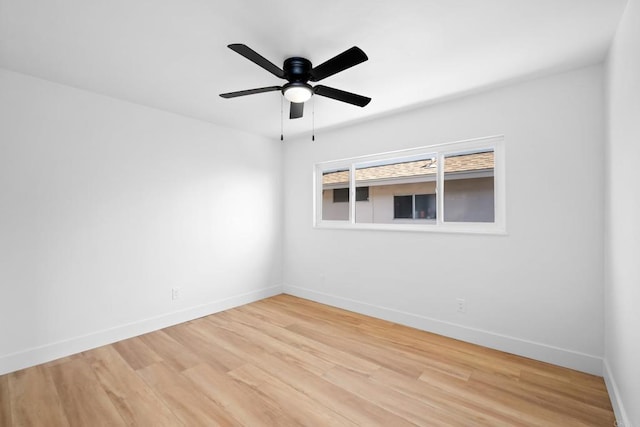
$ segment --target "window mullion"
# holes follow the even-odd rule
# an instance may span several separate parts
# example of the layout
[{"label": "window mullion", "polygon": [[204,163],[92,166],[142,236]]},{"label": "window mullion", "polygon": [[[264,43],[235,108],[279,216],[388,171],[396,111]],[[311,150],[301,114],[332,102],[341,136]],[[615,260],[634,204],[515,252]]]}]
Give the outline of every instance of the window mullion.
[{"label": "window mullion", "polygon": [[355,224],[356,216],[355,218],[356,212],[356,187],[355,178],[356,176],[355,171],[356,169],[355,164],[352,163],[350,166],[349,177],[349,210],[350,214],[349,215],[351,224]]},{"label": "window mullion", "polygon": [[440,151],[437,155],[436,188],[436,224],[439,225],[443,224],[444,220],[444,155]]},{"label": "window mullion", "polygon": [[416,219],[416,196],[414,193],[412,196],[412,219]]}]

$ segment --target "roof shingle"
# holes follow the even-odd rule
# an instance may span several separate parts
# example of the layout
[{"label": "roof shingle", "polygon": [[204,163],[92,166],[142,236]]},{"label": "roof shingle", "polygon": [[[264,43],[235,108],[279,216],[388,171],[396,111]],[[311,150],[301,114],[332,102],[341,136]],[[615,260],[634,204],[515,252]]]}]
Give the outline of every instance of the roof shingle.
[{"label": "roof shingle", "polygon": [[[436,159],[424,159],[424,160],[396,163],[385,165],[356,169],[356,181],[367,181],[389,179],[394,179],[435,175],[437,171]],[[464,172],[486,170],[494,168],[494,151],[478,153],[467,154],[445,157],[445,173]],[[348,184],[349,180],[349,171],[343,171],[329,172],[323,174],[323,185]]]}]

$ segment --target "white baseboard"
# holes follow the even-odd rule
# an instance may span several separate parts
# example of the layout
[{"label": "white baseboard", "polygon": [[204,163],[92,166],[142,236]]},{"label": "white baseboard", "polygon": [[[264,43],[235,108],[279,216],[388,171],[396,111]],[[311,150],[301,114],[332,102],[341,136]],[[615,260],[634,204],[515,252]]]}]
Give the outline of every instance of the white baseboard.
[{"label": "white baseboard", "polygon": [[344,309],[412,327],[445,336],[541,361],[596,375],[602,375],[602,358],[600,357],[505,335],[448,322],[411,313],[362,302],[305,288],[284,284],[283,289],[284,293]]},{"label": "white baseboard", "polygon": [[603,362],[603,377],[609,394],[616,419],[616,426],[623,427],[632,427],[626,412],[622,403],[621,396],[612,372],[611,371],[606,357]]},{"label": "white baseboard", "polygon": [[157,316],[103,330],[93,333],[68,339],[13,353],[0,357],[0,375],[26,368],[91,349],[174,325],[270,297],[282,293],[282,286],[277,285],[271,287],[237,295]]}]

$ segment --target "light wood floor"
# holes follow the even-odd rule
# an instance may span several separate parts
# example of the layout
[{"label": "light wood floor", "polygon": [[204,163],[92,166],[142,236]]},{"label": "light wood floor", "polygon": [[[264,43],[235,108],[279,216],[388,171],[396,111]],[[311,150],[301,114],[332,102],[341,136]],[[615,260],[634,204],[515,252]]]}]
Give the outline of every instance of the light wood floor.
[{"label": "light wood floor", "polygon": [[268,425],[289,426],[297,425],[324,426],[340,425],[391,426],[419,425],[430,426],[555,426],[614,426],[614,416],[602,378],[495,351],[285,295],[272,298],[0,377],[0,426],[114,426],[125,425],[158,426]]}]

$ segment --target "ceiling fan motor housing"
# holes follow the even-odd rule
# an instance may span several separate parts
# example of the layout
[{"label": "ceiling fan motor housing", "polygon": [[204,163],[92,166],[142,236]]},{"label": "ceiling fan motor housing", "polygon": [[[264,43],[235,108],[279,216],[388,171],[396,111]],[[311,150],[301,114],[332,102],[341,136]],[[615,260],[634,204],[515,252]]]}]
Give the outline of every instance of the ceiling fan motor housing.
[{"label": "ceiling fan motor housing", "polygon": [[310,76],[310,72],[312,68],[312,63],[308,60],[304,58],[298,57],[292,57],[285,60],[283,66],[283,70],[285,73],[285,78],[290,82],[300,82],[305,83],[309,80]]}]

